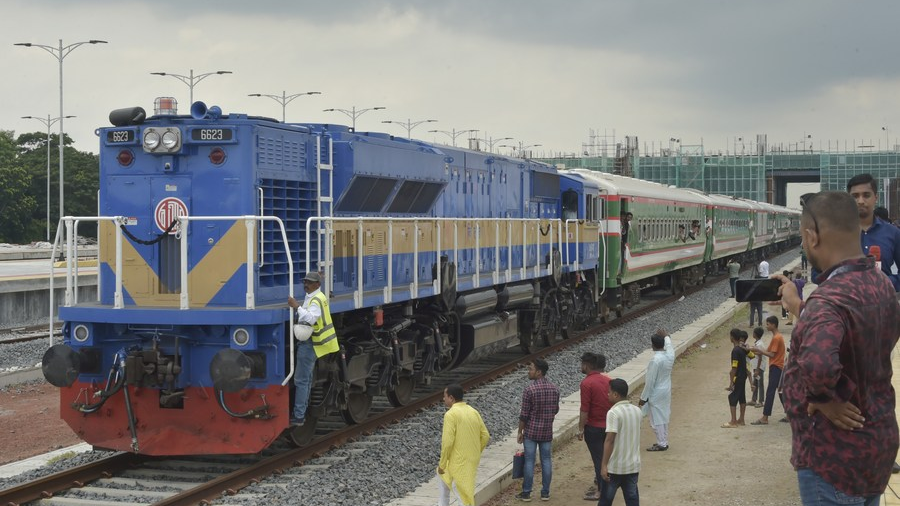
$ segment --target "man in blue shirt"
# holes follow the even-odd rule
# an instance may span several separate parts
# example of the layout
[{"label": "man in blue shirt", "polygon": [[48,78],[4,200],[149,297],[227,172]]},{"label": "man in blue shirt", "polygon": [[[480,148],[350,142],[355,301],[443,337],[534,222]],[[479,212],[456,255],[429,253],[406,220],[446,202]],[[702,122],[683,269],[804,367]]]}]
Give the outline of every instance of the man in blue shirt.
[{"label": "man in blue shirt", "polygon": [[892,267],[896,266],[900,270],[900,229],[875,216],[874,211],[877,201],[877,181],[869,174],[860,174],[851,178],[847,184],[847,190],[856,201],[858,209],[861,231],[861,244],[864,254],[870,255],[870,247],[877,245],[880,249],[881,268],[891,281],[896,291],[900,291],[900,277]]}]

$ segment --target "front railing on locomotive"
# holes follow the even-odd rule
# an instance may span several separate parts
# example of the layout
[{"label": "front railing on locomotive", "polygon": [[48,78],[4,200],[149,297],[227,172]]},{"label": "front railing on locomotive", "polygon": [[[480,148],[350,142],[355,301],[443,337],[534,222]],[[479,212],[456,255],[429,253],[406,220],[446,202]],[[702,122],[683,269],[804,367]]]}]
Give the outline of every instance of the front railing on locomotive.
[{"label": "front railing on locomotive", "polygon": [[[56,258],[58,245],[64,226],[65,232],[66,283],[64,306],[69,307],[78,303],[78,259],[75,244],[80,222],[112,222],[115,226],[115,287],[113,309],[124,309],[123,284],[123,225],[127,224],[127,218],[122,216],[104,217],[78,217],[68,216],[61,219],[53,245],[51,259],[50,282],[50,345],[53,346],[54,297],[55,265],[52,260]],[[201,221],[234,221],[243,220],[247,228],[246,265],[253,266],[255,258],[254,252],[256,237],[255,229],[257,222],[270,221],[276,222],[280,230],[287,262],[289,284],[287,288],[290,296],[294,296],[294,278],[293,261],[283,220],[276,216],[263,216],[244,215],[240,216],[181,216],[176,218],[179,231],[187,231],[190,222]],[[180,288],[179,309],[184,310],[190,309],[190,300],[188,268],[188,233],[180,232],[178,236],[180,247]],[[256,305],[254,268],[247,268],[247,284],[245,309],[250,310],[255,309]],[[294,373],[294,361],[288,361],[290,368],[281,386],[287,385]],[[294,356],[293,326],[289,325],[291,335],[290,342],[290,356]],[[102,269],[98,268],[97,276],[98,300],[100,299],[101,275]]]}]

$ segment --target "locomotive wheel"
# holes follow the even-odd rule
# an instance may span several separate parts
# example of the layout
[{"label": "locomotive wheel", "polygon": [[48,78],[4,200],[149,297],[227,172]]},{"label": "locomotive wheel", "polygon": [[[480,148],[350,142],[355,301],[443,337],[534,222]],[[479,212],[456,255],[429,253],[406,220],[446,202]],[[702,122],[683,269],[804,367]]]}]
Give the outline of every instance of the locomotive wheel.
[{"label": "locomotive wheel", "polygon": [[573,293],[569,293],[568,295],[563,295],[567,301],[567,309],[563,312],[561,308],[561,325],[560,334],[563,339],[570,339],[570,333],[574,328],[576,321],[575,317],[576,313],[576,301]]},{"label": "locomotive wheel", "polygon": [[347,424],[355,424],[360,423],[367,418],[372,402],[372,396],[367,393],[348,393],[347,396],[346,408],[341,410],[342,417]]},{"label": "locomotive wheel", "polygon": [[391,390],[387,394],[388,399],[392,406],[399,407],[406,405],[411,401],[415,385],[415,379],[410,375],[404,374],[399,377],[398,384]]},{"label": "locomotive wheel", "polygon": [[542,302],[541,313],[541,325],[540,329],[541,343],[544,346],[550,346],[556,338],[561,326],[560,322],[559,307],[556,298],[557,297],[556,290],[551,290],[545,296]]},{"label": "locomotive wheel", "polygon": [[285,433],[287,438],[290,443],[298,447],[304,446],[310,442],[315,435],[315,430],[317,425],[318,419],[314,417],[308,417],[302,426],[293,426],[287,429]]},{"label": "locomotive wheel", "polygon": [[519,320],[519,330],[518,328],[520,347],[525,354],[530,354],[536,351],[535,328],[535,320],[537,313],[530,311],[526,312],[521,312]]}]

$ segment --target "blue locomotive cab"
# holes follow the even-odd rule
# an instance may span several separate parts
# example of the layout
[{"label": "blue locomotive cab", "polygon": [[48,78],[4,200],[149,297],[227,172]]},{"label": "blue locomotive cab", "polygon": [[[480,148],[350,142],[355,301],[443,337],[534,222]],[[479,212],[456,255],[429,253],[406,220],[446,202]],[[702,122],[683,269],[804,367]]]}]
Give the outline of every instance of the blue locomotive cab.
[{"label": "blue locomotive cab", "polygon": [[[299,252],[318,252],[318,242],[306,245],[306,220],[317,213],[316,203],[323,185],[317,182],[320,166],[330,162],[329,137],[311,134],[309,128],[241,114],[227,114],[198,102],[187,117],[162,106],[148,119],[138,107],[113,112],[109,117],[114,126],[98,129],[101,141],[100,160],[98,300],[87,302],[68,297],[59,315],[65,321],[64,342],[47,360],[69,373],[52,378],[73,408],[62,413],[71,426],[99,446],[158,454],[169,452],[195,431],[195,420],[211,416],[209,437],[191,447],[191,452],[234,453],[236,448],[262,448],[277,437],[287,424],[286,410],[290,399],[286,384],[293,370],[291,338],[286,345],[287,298],[292,292],[291,276],[298,280],[308,268]],[[130,421],[130,434],[104,435],[96,419],[84,420],[84,413],[96,417],[111,412]],[[236,440],[227,424],[235,418],[250,423]],[[143,433],[137,420],[164,420],[165,426]],[[78,220],[65,220],[68,242],[77,234]]]}]

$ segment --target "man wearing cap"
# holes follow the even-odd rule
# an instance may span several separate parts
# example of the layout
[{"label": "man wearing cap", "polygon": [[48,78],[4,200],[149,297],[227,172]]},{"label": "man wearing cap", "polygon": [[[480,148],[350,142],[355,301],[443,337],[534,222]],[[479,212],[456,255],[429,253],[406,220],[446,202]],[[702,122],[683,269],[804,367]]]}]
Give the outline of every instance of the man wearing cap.
[{"label": "man wearing cap", "polygon": [[291,308],[296,309],[293,324],[312,327],[311,335],[307,336],[301,331],[297,336],[299,341],[296,348],[296,368],[294,376],[295,390],[295,400],[291,425],[300,425],[304,423],[313,375],[314,364],[317,358],[339,351],[339,347],[331,317],[327,298],[320,289],[320,275],[316,272],[308,272],[303,279],[303,284],[306,295],[302,305],[294,297],[289,297],[288,303]]}]

